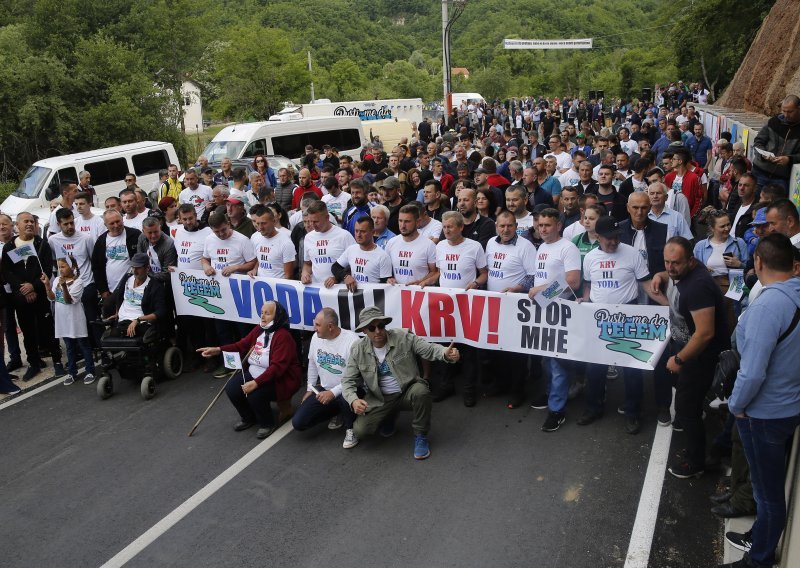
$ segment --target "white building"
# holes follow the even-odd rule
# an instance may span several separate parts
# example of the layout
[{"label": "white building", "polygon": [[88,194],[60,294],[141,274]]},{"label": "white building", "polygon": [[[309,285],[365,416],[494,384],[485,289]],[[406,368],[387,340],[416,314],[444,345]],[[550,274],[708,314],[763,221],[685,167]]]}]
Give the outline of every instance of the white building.
[{"label": "white building", "polygon": [[183,99],[183,109],[185,130],[187,134],[192,134],[204,131],[203,122],[201,94],[200,88],[194,83],[190,81],[184,81],[181,88],[181,92]]}]

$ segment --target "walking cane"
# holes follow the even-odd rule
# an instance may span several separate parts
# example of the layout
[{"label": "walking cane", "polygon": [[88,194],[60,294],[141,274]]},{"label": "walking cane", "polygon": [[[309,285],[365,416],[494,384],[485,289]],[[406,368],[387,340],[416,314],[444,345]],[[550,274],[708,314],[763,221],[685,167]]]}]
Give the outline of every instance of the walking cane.
[{"label": "walking cane", "polygon": [[[228,379],[220,390],[199,418],[187,436],[191,437],[200,424],[211,409],[223,393],[228,383],[234,375],[228,378]],[[243,362],[247,360],[255,347],[255,343],[250,349],[243,360]],[[244,369],[242,369],[243,374]]]}]

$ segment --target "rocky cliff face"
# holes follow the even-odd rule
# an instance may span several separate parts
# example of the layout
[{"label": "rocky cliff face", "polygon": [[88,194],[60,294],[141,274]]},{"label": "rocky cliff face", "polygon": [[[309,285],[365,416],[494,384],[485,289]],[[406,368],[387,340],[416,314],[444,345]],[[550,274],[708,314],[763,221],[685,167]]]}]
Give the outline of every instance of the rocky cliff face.
[{"label": "rocky cliff face", "polygon": [[779,113],[780,103],[787,94],[800,95],[800,0],[777,0],[764,21],[734,78],[717,103],[722,107],[745,110],[770,116]]}]

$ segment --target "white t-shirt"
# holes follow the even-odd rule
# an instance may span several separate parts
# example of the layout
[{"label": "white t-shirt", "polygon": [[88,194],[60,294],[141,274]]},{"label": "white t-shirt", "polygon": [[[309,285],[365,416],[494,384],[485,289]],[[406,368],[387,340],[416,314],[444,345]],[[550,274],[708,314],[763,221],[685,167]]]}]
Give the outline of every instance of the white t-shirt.
[{"label": "white t-shirt", "polygon": [[576,185],[580,179],[580,175],[572,168],[564,173],[558,178],[562,188]]},{"label": "white t-shirt", "polygon": [[554,153],[548,154],[546,155],[551,155],[556,158],[557,168],[559,172],[572,168],[572,158],[568,152],[563,151],[557,155]]},{"label": "white t-shirt", "polygon": [[87,337],[87,325],[81,301],[84,285],[81,279],[77,278],[66,286],[73,303],[67,304],[64,297],[63,291],[59,285],[59,280],[56,276],[52,282],[52,290],[55,294],[54,309],[55,338],[78,338]]},{"label": "white t-shirt", "polygon": [[[58,205],[51,213],[48,222],[48,235],[52,234],[59,233],[61,230],[56,217],[56,213],[65,207]],[[80,216],[77,210],[77,208],[73,203],[72,209],[74,216],[76,219]]]},{"label": "white t-shirt", "polygon": [[332,214],[337,219],[337,223],[341,221],[344,212],[350,199],[350,195],[347,192],[341,191],[339,195],[335,197],[330,193],[323,195],[322,200],[326,205],[330,214]]},{"label": "white t-shirt", "polygon": [[249,238],[233,230],[230,237],[224,240],[221,239],[212,233],[207,236],[204,247],[203,257],[209,259],[212,267],[218,272],[226,267],[238,265],[248,262],[255,259],[255,255],[252,243]]},{"label": "white t-shirt", "polygon": [[673,191],[678,192],[682,193],[682,182],[683,176],[679,176],[677,174],[675,178],[674,178],[670,189],[675,190]]},{"label": "white t-shirt", "polygon": [[562,237],[568,240],[573,241],[574,237],[587,231],[580,221],[576,221],[564,229],[562,233]]},{"label": "white t-shirt", "polygon": [[347,231],[334,225],[326,232],[312,231],[305,236],[303,246],[304,262],[312,262],[312,284],[321,285],[327,278],[332,276],[331,268],[347,248],[355,243],[353,236]]},{"label": "white t-shirt", "polygon": [[139,287],[134,287],[135,277],[131,276],[126,283],[122,302],[119,309],[118,318],[119,322],[136,319],[145,315],[142,309],[142,304],[144,292],[146,287],[149,282],[149,277],[146,277],[143,283]]},{"label": "white t-shirt", "polygon": [[344,268],[350,267],[353,278],[358,282],[377,283],[392,276],[392,266],[390,258],[386,251],[376,245],[374,249],[369,251],[362,250],[360,244],[353,244],[348,247],[337,260],[337,263]]},{"label": "white t-shirt", "polygon": [[146,210],[141,213],[137,214],[134,218],[129,218],[127,214],[123,215],[123,225],[126,227],[133,228],[142,231],[143,227],[143,221],[149,216],[149,212]]},{"label": "white t-shirt", "polygon": [[619,141],[620,147],[630,156],[638,150],[638,143],[630,139],[626,141]]},{"label": "white t-shirt", "polygon": [[383,394],[393,394],[400,393],[402,390],[397,380],[392,374],[391,368],[386,360],[387,351],[387,347],[378,348],[373,346],[373,349],[378,361],[377,371],[380,387]]},{"label": "white t-shirt", "polygon": [[526,276],[534,274],[536,269],[536,258],[537,248],[530,242],[518,236],[515,244],[504,244],[498,243],[496,238],[489,239],[486,248],[487,265],[489,269],[489,274],[487,282],[487,291],[500,291],[518,285]]},{"label": "white t-shirt", "polygon": [[257,377],[264,373],[269,366],[269,362],[271,347],[271,340],[274,332],[270,333],[265,345],[264,339],[265,335],[262,331],[256,339],[252,350],[248,358],[249,367],[249,371],[252,377]]},{"label": "white t-shirt", "polygon": [[427,225],[418,229],[420,236],[430,239],[437,239],[441,236],[442,230],[442,223],[435,219],[430,219]]},{"label": "white t-shirt", "polygon": [[167,230],[170,237],[174,239],[177,231],[181,226],[176,219],[170,222],[166,222]]},{"label": "white t-shirt", "polygon": [[712,248],[712,252],[706,263],[707,268],[711,271],[712,276],[727,276],[729,272],[727,265],[725,264],[723,254],[727,243],[714,243],[709,240],[709,243]]},{"label": "white t-shirt", "polygon": [[102,217],[94,215],[88,220],[79,215],[75,215],[75,228],[77,233],[83,234],[89,236],[94,244],[99,236],[103,234],[107,230],[103,221]]},{"label": "white t-shirt", "polygon": [[359,339],[355,333],[342,328],[339,334],[335,339],[320,339],[316,333],[312,336],[309,348],[308,382],[307,391],[312,392],[311,386],[319,383],[324,389],[330,391],[334,396],[338,396],[342,393],[341,381],[349,356],[352,345]]},{"label": "white t-shirt", "polygon": [[183,226],[179,226],[173,239],[178,256],[177,264],[177,268],[185,270],[189,269],[202,270],[201,258],[203,257],[205,242],[208,237],[213,234],[212,230],[208,227],[195,231],[187,231]]},{"label": "white t-shirt", "polygon": [[581,270],[581,255],[576,245],[564,238],[550,244],[544,243],[539,246],[536,257],[536,268],[534,286],[540,286],[551,283],[560,278],[566,279],[566,272]]},{"label": "white t-shirt", "polygon": [[[302,212],[301,210],[297,210],[289,216],[290,232],[297,224],[302,223],[303,219]],[[333,215],[329,213],[329,220],[333,226],[339,226],[339,221]]]},{"label": "white t-shirt", "polygon": [[93,248],[93,241],[88,235],[75,232],[71,237],[66,237],[62,232],[50,236],[49,242],[53,255],[54,261],[60,258],[72,257],[76,260],[80,274],[80,279],[83,281],[84,287],[94,282],[93,273],[91,267],[91,256]]},{"label": "white t-shirt", "polygon": [[731,232],[733,233],[740,219],[752,206],[752,204],[748,205],[741,205],[738,209],[733,221]]},{"label": "white t-shirt", "polygon": [[532,227],[534,223],[534,216],[528,212],[525,217],[520,218],[516,218],[517,224],[516,234],[520,237],[525,233],[526,233],[528,229]]},{"label": "white t-shirt", "polygon": [[121,279],[129,271],[129,255],[126,243],[126,235],[124,231],[116,237],[106,234],[106,249],[105,253],[106,259],[106,278],[108,283],[109,291],[114,292]]},{"label": "white t-shirt", "polygon": [[616,252],[612,254],[607,253],[598,248],[589,252],[584,259],[583,273],[585,281],[591,282],[590,298],[592,302],[597,303],[623,304],[637,301],[639,293],[639,281],[647,279],[649,275],[647,265],[639,252],[631,246],[620,243]]},{"label": "white t-shirt", "polygon": [[436,264],[440,271],[439,287],[463,289],[476,279],[478,269],[486,268],[486,255],[480,243],[471,239],[467,239],[455,246],[445,239],[439,242],[436,247]]},{"label": "white t-shirt", "polygon": [[206,204],[212,200],[212,190],[208,185],[199,184],[197,190],[192,190],[188,187],[184,188],[179,195],[179,203],[182,204],[189,203],[193,205],[198,219],[201,218],[205,211]]},{"label": "white t-shirt", "polygon": [[429,265],[436,265],[436,245],[429,239],[419,235],[412,241],[405,241],[402,235],[396,235],[387,242],[385,249],[391,260],[395,280],[400,284],[417,281],[423,278],[429,273]]},{"label": "white t-shirt", "polygon": [[297,254],[291,239],[282,232],[276,232],[275,236],[271,237],[265,237],[259,232],[255,232],[251,237],[255,253],[258,260],[258,276],[263,277],[284,278],[284,264],[296,260]]}]

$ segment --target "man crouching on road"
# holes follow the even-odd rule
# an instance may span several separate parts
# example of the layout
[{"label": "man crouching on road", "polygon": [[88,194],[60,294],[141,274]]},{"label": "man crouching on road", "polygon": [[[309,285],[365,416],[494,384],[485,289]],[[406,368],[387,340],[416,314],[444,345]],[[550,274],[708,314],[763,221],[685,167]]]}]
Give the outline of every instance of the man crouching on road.
[{"label": "man crouching on road", "polygon": [[[396,413],[400,410],[413,410],[412,426],[415,436],[414,458],[419,460],[426,459],[430,454],[428,439],[432,402],[429,385],[420,377],[415,355],[430,361],[438,360],[454,363],[460,359],[457,348],[448,348],[428,342],[403,329],[385,329],[393,319],[386,317],[378,307],[367,307],[361,313],[357,331],[362,331],[367,335],[353,344],[342,381],[342,395],[357,416],[354,426],[355,436],[360,439],[375,432],[380,427],[381,436],[388,437],[394,434]],[[362,385],[366,393],[363,399],[358,397],[357,388]]]}]

